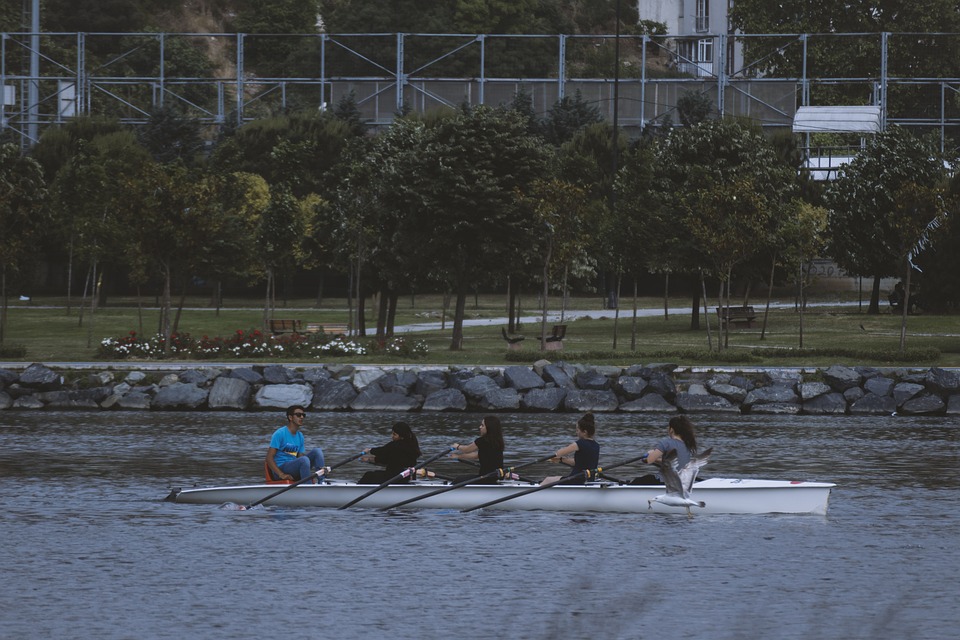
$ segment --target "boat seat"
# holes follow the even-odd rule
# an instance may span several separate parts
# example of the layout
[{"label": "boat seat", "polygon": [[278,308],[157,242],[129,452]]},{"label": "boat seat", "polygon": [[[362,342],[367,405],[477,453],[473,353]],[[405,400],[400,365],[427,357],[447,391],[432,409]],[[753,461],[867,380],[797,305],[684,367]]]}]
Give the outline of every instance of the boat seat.
[{"label": "boat seat", "polygon": [[264,462],[265,484],[288,485],[293,483],[293,480],[282,480],[274,479],[267,464],[266,459]]}]

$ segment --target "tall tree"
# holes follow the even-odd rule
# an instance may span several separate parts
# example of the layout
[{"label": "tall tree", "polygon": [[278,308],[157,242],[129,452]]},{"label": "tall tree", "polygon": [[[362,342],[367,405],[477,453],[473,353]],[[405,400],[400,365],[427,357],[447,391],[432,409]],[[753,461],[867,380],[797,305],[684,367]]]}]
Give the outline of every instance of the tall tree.
[{"label": "tall tree", "polygon": [[911,208],[911,204],[898,201],[901,195],[915,189],[940,190],[945,183],[945,171],[942,159],[935,145],[915,137],[906,129],[894,127],[870,139],[862,152],[840,170],[837,178],[828,187],[824,198],[830,211],[827,253],[849,273],[874,277],[868,313],[879,314],[880,278],[900,274],[905,253],[904,247],[916,243],[914,213],[926,225],[933,216],[925,207]]},{"label": "tall tree", "polygon": [[25,266],[30,256],[37,253],[37,241],[46,224],[43,212],[43,204],[46,197],[46,186],[40,165],[32,159],[21,157],[19,150],[14,144],[2,144],[0,148],[0,235],[3,239],[0,243],[0,346],[4,341],[7,324],[8,294],[8,278]]}]

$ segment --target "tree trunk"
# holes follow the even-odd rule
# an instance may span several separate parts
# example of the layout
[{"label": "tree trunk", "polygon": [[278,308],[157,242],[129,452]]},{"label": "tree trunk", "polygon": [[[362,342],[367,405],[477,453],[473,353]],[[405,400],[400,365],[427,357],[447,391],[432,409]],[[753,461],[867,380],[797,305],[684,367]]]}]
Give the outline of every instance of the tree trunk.
[{"label": "tree trunk", "polygon": [[167,357],[170,355],[172,327],[170,316],[172,305],[171,299],[172,277],[171,269],[168,264],[164,264],[163,269],[164,281],[161,308],[162,335],[164,339],[164,356]]},{"label": "tree trunk", "polygon": [[173,324],[172,333],[176,334],[179,330],[179,324],[184,306],[187,292],[187,277],[184,275],[181,286],[181,292],[176,313]]},{"label": "tree trunk", "polygon": [[71,236],[69,247],[68,256],[67,290],[67,302],[66,315],[69,317],[72,313],[72,279],[73,261],[74,243],[73,236]]},{"label": "tree trunk", "polygon": [[867,313],[869,315],[879,315],[880,312],[879,307],[881,276],[874,276],[874,278],[870,301]]},{"label": "tree trunk", "polygon": [[[695,282],[695,286],[693,287],[690,329],[693,330],[700,330],[701,288],[705,293],[705,284],[703,284],[703,276],[701,271],[699,278],[700,282]],[[709,318],[707,318],[708,329],[709,327]],[[704,310],[706,314],[706,307],[704,304]]]},{"label": "tree trunk", "polygon": [[386,338],[392,338],[394,335],[395,321],[398,305],[399,295],[396,290],[391,289],[389,293],[387,318],[386,333]]},{"label": "tree trunk", "polygon": [[[705,278],[701,269],[700,272],[700,282],[702,294],[704,318],[707,330],[708,344],[708,351],[712,352],[712,337],[710,317],[708,310],[708,301],[705,283]],[[699,329],[699,322],[696,328]]]},{"label": "tree trunk", "polygon": [[0,270],[0,345],[4,344],[7,323],[8,307],[6,284],[6,274],[7,272],[6,265],[3,265],[2,270]]},{"label": "tree trunk", "polygon": [[547,245],[547,251],[543,267],[543,286],[542,299],[541,322],[541,328],[540,351],[546,351],[546,331],[547,319],[548,299],[549,277],[549,266],[552,253],[552,236]]},{"label": "tree trunk", "polygon": [[86,347],[90,348],[92,344],[92,334],[94,327],[94,314],[99,294],[97,263],[95,260],[92,266],[92,273],[91,280],[92,286],[90,304],[90,317],[87,329],[87,334]]},{"label": "tree trunk", "polygon": [[141,293],[141,286],[137,283],[136,291],[137,299],[138,321],[138,334],[141,335],[143,334],[143,309]]},{"label": "tree trunk", "polygon": [[798,268],[798,283],[799,297],[801,301],[799,311],[799,348],[803,349],[804,327],[804,306],[802,303],[804,291],[803,290],[803,263],[802,259]]},{"label": "tree trunk", "polygon": [[911,267],[907,261],[904,296],[902,301],[901,320],[899,348],[901,353],[905,352],[906,338],[907,317],[909,313],[911,289]]},{"label": "tree trunk", "polygon": [[467,288],[462,284],[458,284],[456,295],[455,311],[454,318],[452,336],[450,347],[450,351],[460,351],[463,347],[463,324],[465,313],[465,309],[467,294]]},{"label": "tree trunk", "polygon": [[[669,320],[669,277],[670,273],[665,271],[664,282],[664,320],[667,321]],[[636,280],[635,283],[636,286]]]},{"label": "tree trunk", "polygon": [[389,297],[384,289],[381,289],[378,302],[377,311],[376,338],[382,342],[386,336],[386,328],[387,322]]},{"label": "tree trunk", "polygon": [[637,329],[638,309],[638,278],[634,275],[633,282],[633,307],[631,331],[631,351],[635,352],[636,350]]},{"label": "tree trunk", "polygon": [[317,289],[315,305],[316,308],[320,308],[322,306],[324,294],[324,276],[322,270],[318,275]]},{"label": "tree trunk", "polygon": [[619,312],[620,308],[619,304],[621,289],[622,272],[618,272],[616,275],[615,286],[615,294],[617,303],[615,308],[614,325],[612,349],[616,351],[618,339],[618,328]]},{"label": "tree trunk", "polygon": [[772,291],[775,272],[776,260],[777,256],[775,252],[771,261],[771,266],[766,303],[762,325],[760,340],[764,340],[766,331],[772,295]]},{"label": "tree trunk", "polygon": [[565,263],[564,267],[562,289],[562,299],[560,320],[560,324],[563,324],[565,319],[565,311],[567,302],[568,288],[568,277],[569,263]]}]

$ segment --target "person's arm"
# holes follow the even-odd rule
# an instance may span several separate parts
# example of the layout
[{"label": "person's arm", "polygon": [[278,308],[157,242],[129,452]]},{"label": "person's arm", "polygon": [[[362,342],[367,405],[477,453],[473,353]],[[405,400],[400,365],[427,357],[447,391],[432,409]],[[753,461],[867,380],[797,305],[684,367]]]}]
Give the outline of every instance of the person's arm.
[{"label": "person's arm", "polygon": [[659,449],[651,449],[648,453],[646,459],[646,463],[651,464],[658,462],[662,459],[663,455],[663,451]]},{"label": "person's arm", "polygon": [[269,447],[266,456],[266,462],[269,469],[274,473],[276,477],[282,480],[289,480],[293,479],[291,475],[283,473],[276,464],[275,459],[277,448]]},{"label": "person's arm", "polygon": [[576,452],[580,449],[575,441],[569,445],[558,450],[553,459],[552,457],[550,461],[567,464],[563,459],[565,455],[566,456]]},{"label": "person's arm", "polygon": [[479,458],[477,445],[475,443],[461,444],[456,444],[451,445],[454,450],[451,454],[451,457],[455,459],[461,459],[476,460]]}]

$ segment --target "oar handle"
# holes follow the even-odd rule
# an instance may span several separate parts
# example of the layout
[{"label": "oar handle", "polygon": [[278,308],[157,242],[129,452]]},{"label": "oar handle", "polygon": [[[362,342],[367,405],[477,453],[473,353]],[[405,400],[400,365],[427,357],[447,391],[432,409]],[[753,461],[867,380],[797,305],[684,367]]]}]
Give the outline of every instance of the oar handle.
[{"label": "oar handle", "polygon": [[366,452],[363,451],[358,454],[356,454],[329,467],[324,467],[314,472],[307,475],[303,478],[280,489],[257,501],[245,507],[244,509],[249,509],[264,503],[277,496],[316,477],[320,479],[334,469],[344,465],[364,455]]},{"label": "oar handle", "polygon": [[373,489],[337,508],[339,510],[345,509],[359,502],[396,481],[414,474],[416,470],[424,467],[450,452],[456,450],[452,447],[447,447],[446,449],[422,462],[413,467],[406,469],[402,472],[382,483]]}]

